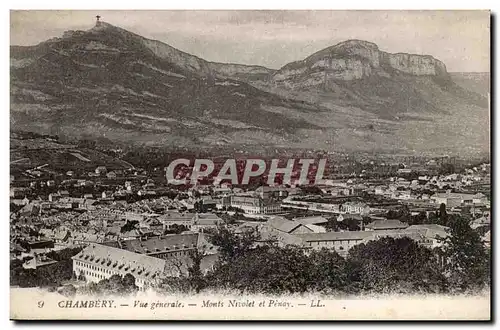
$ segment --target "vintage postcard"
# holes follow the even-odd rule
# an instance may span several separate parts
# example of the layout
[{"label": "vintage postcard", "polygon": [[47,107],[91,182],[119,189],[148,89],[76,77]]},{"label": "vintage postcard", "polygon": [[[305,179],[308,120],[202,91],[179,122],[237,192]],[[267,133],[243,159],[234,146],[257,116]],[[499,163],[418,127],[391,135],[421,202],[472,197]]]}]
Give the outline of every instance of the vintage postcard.
[{"label": "vintage postcard", "polygon": [[490,29],[489,10],[447,11],[217,10],[67,10],[12,10],[10,14],[10,315],[13,320],[426,320],[491,320]]}]

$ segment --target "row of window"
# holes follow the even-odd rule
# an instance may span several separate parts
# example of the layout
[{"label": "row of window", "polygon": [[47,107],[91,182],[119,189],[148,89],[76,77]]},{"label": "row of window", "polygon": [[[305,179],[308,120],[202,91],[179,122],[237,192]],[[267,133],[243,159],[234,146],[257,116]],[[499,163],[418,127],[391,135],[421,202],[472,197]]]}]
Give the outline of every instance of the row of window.
[{"label": "row of window", "polygon": [[168,252],[156,254],[154,255],[155,257],[165,259],[169,257],[180,256],[186,256],[191,255],[192,251],[190,250],[182,250],[180,251],[172,252]]},{"label": "row of window", "polygon": [[[357,240],[341,240],[339,241],[321,241],[309,242],[309,246],[335,246],[348,245],[348,246],[352,243],[354,244],[358,242]],[[425,244],[432,244],[433,240],[428,239],[424,239],[419,241],[420,243]]]},{"label": "row of window", "polygon": [[94,270],[99,272],[108,274],[112,275],[114,274],[118,274],[118,272],[112,271],[108,269],[85,263],[84,263],[80,261],[76,261],[76,265],[82,267],[82,268],[86,268],[90,270]]},{"label": "row of window", "polygon": [[82,274],[86,276],[91,276],[93,277],[101,280],[107,278],[104,275],[96,273],[91,271],[85,270],[81,270],[81,274]]},{"label": "row of window", "polygon": [[[81,271],[80,272],[80,273],[87,276],[91,276],[100,280],[108,278],[112,275],[119,275],[119,273],[117,272],[111,271],[107,271],[104,273],[111,275],[109,276],[103,275],[102,273],[94,272],[89,270],[81,269],[76,269]],[[142,284],[145,282],[143,281],[145,280],[137,278],[139,279],[136,279],[136,282]]]},{"label": "row of window", "polygon": [[[178,224],[173,224],[171,225],[166,225],[164,226],[168,229],[172,228],[170,227],[175,228],[172,226],[176,225],[174,226],[178,226],[180,225]],[[189,224],[179,224],[182,225],[183,225],[190,229],[191,227],[191,225]]]},{"label": "row of window", "polygon": [[257,205],[253,202],[238,202],[240,203],[231,204],[231,206],[236,207],[243,207],[247,206],[252,207],[257,207]]},{"label": "row of window", "polygon": [[280,206],[276,207],[272,207],[258,208],[250,208],[242,207],[242,208],[246,213],[253,214],[269,213],[274,212],[281,212],[281,210],[282,210]]},{"label": "row of window", "polygon": [[311,246],[315,245],[318,246],[322,245],[326,246],[331,245],[329,246],[336,245],[348,245],[352,243],[356,243],[358,241],[356,240],[338,240],[336,241],[321,241],[309,242],[310,247]]}]

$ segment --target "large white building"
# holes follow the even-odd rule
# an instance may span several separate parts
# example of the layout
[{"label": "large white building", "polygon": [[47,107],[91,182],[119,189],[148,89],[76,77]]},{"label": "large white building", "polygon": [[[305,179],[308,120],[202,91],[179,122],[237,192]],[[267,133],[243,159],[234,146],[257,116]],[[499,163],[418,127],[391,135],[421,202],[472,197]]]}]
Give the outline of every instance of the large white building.
[{"label": "large white building", "polygon": [[357,245],[386,237],[391,237],[395,239],[406,237],[412,239],[421,245],[430,248],[438,247],[442,245],[441,239],[448,235],[446,227],[432,224],[414,225],[405,229],[366,231],[353,231],[299,234],[294,235],[302,240],[302,246],[316,250],[320,250],[324,248],[330,249],[336,251],[341,257],[346,257],[350,249]]},{"label": "large white building", "polygon": [[212,213],[182,213],[175,211],[169,211],[164,214],[158,217],[158,219],[163,225],[163,230],[167,229],[171,229],[181,225],[185,226],[189,230],[195,232],[203,232],[209,229],[215,229],[218,225],[224,221],[216,215]]},{"label": "large white building", "polygon": [[353,214],[357,214],[368,215],[370,211],[370,207],[367,204],[359,202],[348,202],[343,204],[340,208],[340,211],[344,213]]},{"label": "large white building", "polygon": [[231,196],[231,206],[242,210],[246,213],[251,214],[276,214],[282,212],[281,201],[273,199],[264,199],[259,196],[239,195]]},{"label": "large white building", "polygon": [[154,283],[154,281],[165,273],[167,262],[168,261],[146,255],[132,252],[126,250],[98,244],[92,244],[73,257],[73,270],[76,276],[84,275],[86,282],[97,282],[115,275],[125,276],[127,274],[133,275],[140,290],[144,290],[148,285]]},{"label": "large white building", "polygon": [[359,231],[346,231],[344,232],[337,232],[315,233],[300,234],[296,236],[302,239],[303,245],[304,247],[316,250],[320,250],[323,248],[330,249],[336,251],[340,256],[345,257],[347,256],[349,250],[353,247],[361,243],[364,239],[372,236],[373,232]]},{"label": "large white building", "polygon": [[297,209],[315,211],[326,213],[337,213],[340,211],[339,206],[341,204],[319,203],[321,202],[310,201],[306,199],[296,198],[292,198],[288,197],[282,201],[281,207],[287,209]]},{"label": "large white building", "polygon": [[481,193],[473,194],[457,193],[448,192],[444,193],[436,193],[429,198],[437,204],[445,204],[448,208],[461,206],[465,206],[482,205],[487,203],[488,201],[487,197]]}]

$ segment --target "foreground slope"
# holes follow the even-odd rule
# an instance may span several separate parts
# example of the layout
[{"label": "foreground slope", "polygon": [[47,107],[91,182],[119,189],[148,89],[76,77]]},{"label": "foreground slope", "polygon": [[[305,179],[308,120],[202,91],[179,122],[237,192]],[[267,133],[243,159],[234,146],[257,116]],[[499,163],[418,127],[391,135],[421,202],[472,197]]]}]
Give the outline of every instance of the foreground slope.
[{"label": "foreground slope", "polygon": [[487,97],[490,90],[490,73],[486,72],[451,72],[450,75],[452,79],[456,84],[469,91],[482,95],[483,97]]}]

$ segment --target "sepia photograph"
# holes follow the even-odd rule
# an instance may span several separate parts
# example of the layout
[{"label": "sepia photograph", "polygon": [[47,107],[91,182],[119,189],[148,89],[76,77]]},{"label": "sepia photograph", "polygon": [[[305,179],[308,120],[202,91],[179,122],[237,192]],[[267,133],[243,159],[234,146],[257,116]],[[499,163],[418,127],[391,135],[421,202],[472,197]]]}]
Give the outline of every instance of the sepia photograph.
[{"label": "sepia photograph", "polygon": [[9,288],[11,320],[170,320],[491,321],[492,247],[490,46],[492,14],[487,10],[10,10],[9,163],[10,176],[9,217]]}]

